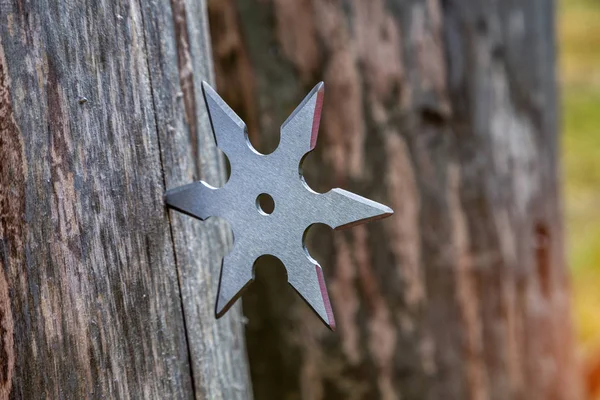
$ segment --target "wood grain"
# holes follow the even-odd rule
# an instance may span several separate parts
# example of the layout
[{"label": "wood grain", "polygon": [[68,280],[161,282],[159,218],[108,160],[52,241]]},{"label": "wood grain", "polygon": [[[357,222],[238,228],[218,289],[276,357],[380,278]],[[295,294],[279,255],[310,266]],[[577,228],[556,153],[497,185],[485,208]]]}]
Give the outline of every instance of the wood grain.
[{"label": "wood grain", "polygon": [[[166,187],[171,188],[201,179],[216,187],[224,185],[226,170],[222,153],[216,148],[202,95],[201,80],[213,81],[212,65],[204,2],[185,2],[180,0],[172,2],[171,12],[165,1],[145,4],[144,11],[148,36],[148,58],[154,96],[158,100],[156,114]],[[179,277],[197,398],[208,399],[247,399],[252,397],[240,303],[219,320],[215,319],[214,310],[222,257],[230,250],[231,231],[225,221],[212,218],[205,223],[175,212],[171,212],[170,217]],[[164,31],[175,32],[171,40],[165,40]],[[176,66],[170,61],[176,58],[180,61]]]},{"label": "wood grain", "polygon": [[570,322],[568,277],[564,259],[558,183],[558,136],[553,3],[543,0],[509,1],[440,0],[300,1],[210,0],[209,5],[217,75],[227,102],[236,102],[242,119],[258,121],[258,149],[270,151],[278,144],[279,126],[316,81],[326,82],[318,147],[302,166],[309,184],[321,192],[340,186],[391,206],[396,212],[389,219],[337,233],[318,227],[309,232],[308,249],[323,267],[339,328],[334,335],[323,328],[293,291],[287,290],[281,265],[272,261],[258,266],[258,280],[244,297],[244,310],[248,318],[247,343],[256,398],[325,399],[577,399],[580,393]]},{"label": "wood grain", "polygon": [[[201,102],[190,110],[183,98],[193,92],[181,88],[183,70],[194,83],[209,75],[210,65],[203,1],[184,3],[161,1],[26,1],[0,0],[0,268],[0,398],[28,399],[43,398],[241,398],[248,390],[241,321],[238,308],[217,324],[213,312],[219,258],[227,242],[227,229],[215,222],[200,226],[174,215],[172,226],[162,200],[165,188],[202,176],[223,177],[215,148],[207,145],[210,135]],[[188,30],[190,47],[206,50],[192,54],[191,65],[181,65],[181,34]],[[192,27],[176,19],[181,7],[196,21]],[[198,139],[194,140],[190,127],[195,124]]]}]

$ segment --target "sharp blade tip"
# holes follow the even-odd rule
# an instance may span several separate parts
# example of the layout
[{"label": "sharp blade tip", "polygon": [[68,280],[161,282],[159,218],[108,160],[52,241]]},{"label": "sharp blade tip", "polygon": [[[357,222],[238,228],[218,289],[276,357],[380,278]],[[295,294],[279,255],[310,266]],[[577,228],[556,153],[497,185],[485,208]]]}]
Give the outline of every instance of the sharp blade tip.
[{"label": "sharp blade tip", "polygon": [[320,313],[317,313],[324,323],[328,326],[330,330],[335,331],[336,325],[332,307],[330,301],[328,291],[325,282],[322,269],[318,264],[315,264],[315,269],[320,289],[321,295],[322,300],[325,312],[325,315],[320,315]]},{"label": "sharp blade tip", "polygon": [[383,205],[382,206],[382,218],[384,218],[390,216],[394,214],[394,212],[390,207]]},{"label": "sharp blade tip", "polygon": [[375,221],[386,218],[393,215],[394,211],[389,207],[378,203],[378,207],[377,208],[379,212],[363,220],[366,223]]},{"label": "sharp blade tip", "polygon": [[[215,315],[217,319],[224,315],[236,302],[241,297],[243,293],[252,282],[252,278],[248,279],[246,283],[242,287],[234,286],[232,287],[230,282],[223,280],[223,269],[217,293],[215,307]],[[224,259],[222,268],[226,268]]]},{"label": "sharp blade tip", "polygon": [[217,295],[217,300],[215,306],[215,318],[218,319],[222,317],[229,309],[234,302],[234,301],[229,302],[229,303],[222,301],[219,295]]},{"label": "sharp blade tip", "polygon": [[213,99],[215,99],[219,98],[219,96],[216,91],[208,82],[203,80],[201,85],[203,94],[205,97],[205,99],[207,95]]},{"label": "sharp blade tip", "polygon": [[[320,96],[321,100],[324,95],[324,82],[321,81],[313,87],[313,88],[306,97],[306,99],[311,98],[315,96]],[[320,107],[320,106],[321,105],[317,106]]]},{"label": "sharp blade tip", "polygon": [[333,332],[337,331],[336,330],[336,324],[334,319],[330,324],[326,324],[327,327]]}]

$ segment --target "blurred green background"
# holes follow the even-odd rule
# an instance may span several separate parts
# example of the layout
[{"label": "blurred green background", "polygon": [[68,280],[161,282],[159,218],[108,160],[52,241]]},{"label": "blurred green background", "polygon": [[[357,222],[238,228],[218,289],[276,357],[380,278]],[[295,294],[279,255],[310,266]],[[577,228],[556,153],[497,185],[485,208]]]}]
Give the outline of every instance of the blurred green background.
[{"label": "blurred green background", "polygon": [[572,272],[572,282],[574,314],[582,360],[600,352],[600,0],[561,0],[559,6],[560,77],[562,92],[562,113],[564,129],[563,144],[563,169],[568,255],[568,259]]}]

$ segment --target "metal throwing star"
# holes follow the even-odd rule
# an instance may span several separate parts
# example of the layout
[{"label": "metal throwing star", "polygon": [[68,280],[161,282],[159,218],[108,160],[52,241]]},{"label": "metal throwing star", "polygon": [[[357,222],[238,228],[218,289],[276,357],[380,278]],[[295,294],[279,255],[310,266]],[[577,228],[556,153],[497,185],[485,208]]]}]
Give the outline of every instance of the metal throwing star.
[{"label": "metal throwing star", "polygon": [[[234,235],[233,249],[223,259],[215,312],[217,318],[221,317],[233,304],[254,278],[253,264],[258,257],[268,254],[279,258],[285,266],[289,283],[317,314],[330,329],[335,330],[335,322],[321,267],[308,253],[304,245],[305,234],[312,224],[323,223],[336,230],[389,216],[394,212],[386,206],[341,189],[334,189],[322,194],[313,191],[306,183],[302,175],[301,165],[304,158],[315,147],[320,119],[324,90],[323,82],[316,85],[281,127],[280,144],[276,150],[267,155],[257,152],[249,142],[245,124],[207,83],[203,82],[203,92],[217,146],[228,156],[231,167],[231,176],[223,188],[215,188],[201,181],[167,191],[165,198],[168,206],[188,215],[204,220],[212,216],[224,217],[231,225]],[[258,196],[270,195],[276,205],[270,214],[261,209]]]}]

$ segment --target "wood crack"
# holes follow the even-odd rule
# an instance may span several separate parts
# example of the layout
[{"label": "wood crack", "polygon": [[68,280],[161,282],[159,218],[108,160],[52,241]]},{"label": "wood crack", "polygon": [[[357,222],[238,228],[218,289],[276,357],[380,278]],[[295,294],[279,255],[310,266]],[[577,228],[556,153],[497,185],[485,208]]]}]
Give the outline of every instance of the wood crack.
[{"label": "wood crack", "polygon": [[182,90],[186,123],[188,124],[193,160],[195,167],[195,174],[194,181],[200,178],[198,125],[196,115],[196,100],[194,88],[194,81],[189,39],[187,28],[187,19],[186,15],[185,2],[181,0],[171,0],[171,6],[173,14],[174,30],[175,30],[178,68],[181,92]]},{"label": "wood crack", "polygon": [[[192,358],[185,311],[182,293],[181,275],[179,272],[179,263],[178,263],[172,222],[170,214],[165,208],[165,212],[169,228],[169,235],[174,264],[177,275],[178,292],[183,323],[185,342],[187,353],[187,362],[189,367],[192,393],[194,398],[197,398],[196,392]],[[163,187],[163,191],[166,191],[166,178],[163,155],[161,144],[161,136],[159,130],[159,123],[156,108],[156,101],[152,79],[152,74],[148,57],[147,40],[146,36],[147,32],[146,28],[146,24],[143,11],[141,13],[142,25],[144,29],[144,35],[143,39],[146,58],[146,64],[150,88],[150,92],[152,103],[152,108],[155,126],[155,131],[157,136],[157,140]],[[140,6],[142,8],[141,0],[139,0]]]}]

